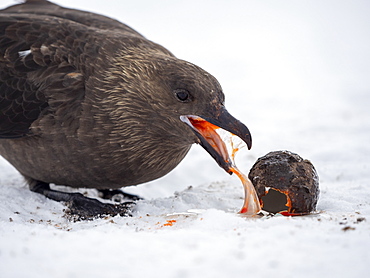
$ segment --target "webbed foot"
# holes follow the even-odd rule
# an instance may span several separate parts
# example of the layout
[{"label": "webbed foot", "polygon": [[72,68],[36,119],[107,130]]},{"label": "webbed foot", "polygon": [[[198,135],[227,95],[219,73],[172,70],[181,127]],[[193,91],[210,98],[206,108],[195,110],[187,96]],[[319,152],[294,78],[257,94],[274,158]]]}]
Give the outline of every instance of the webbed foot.
[{"label": "webbed foot", "polygon": [[63,192],[51,189],[48,183],[37,181],[32,181],[30,184],[31,191],[39,193],[45,196],[50,199],[61,202],[65,202],[65,203],[68,208],[65,212],[67,217],[73,219],[74,221],[83,220],[91,220],[95,218],[99,218],[109,216],[114,216],[118,215],[123,216],[131,216],[132,209],[136,203],[132,202],[127,202],[119,204],[118,205],[114,204],[103,203],[95,199],[89,198],[80,193],[71,193]]}]

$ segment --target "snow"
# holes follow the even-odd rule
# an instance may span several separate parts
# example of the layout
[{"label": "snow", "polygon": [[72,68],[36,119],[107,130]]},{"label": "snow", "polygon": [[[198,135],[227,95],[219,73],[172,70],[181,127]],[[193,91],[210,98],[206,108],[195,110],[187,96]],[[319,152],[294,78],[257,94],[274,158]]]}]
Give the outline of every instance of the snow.
[{"label": "snow", "polygon": [[[179,57],[197,64],[217,77],[223,87],[229,112],[248,126],[253,135],[253,148],[239,153],[237,157],[238,168],[247,173],[256,159],[273,150],[290,150],[312,161],[319,175],[321,193],[316,213],[302,217],[285,217],[245,218],[236,213],[243,203],[243,187],[238,179],[225,173],[200,146],[195,146],[180,166],[164,178],[126,190],[146,198],[139,202],[132,218],[117,217],[81,222],[71,222],[64,218],[63,205],[29,191],[18,172],[4,160],[0,159],[0,277],[227,277],[366,277],[370,258],[370,144],[370,113],[368,107],[370,103],[369,1],[356,0],[295,1],[291,0],[241,1],[124,1],[60,0],[55,2],[65,6],[103,13],[128,24],[148,38],[163,45]],[[0,8],[14,4],[13,0],[2,0]],[[90,197],[97,194],[92,190],[88,190]]]}]

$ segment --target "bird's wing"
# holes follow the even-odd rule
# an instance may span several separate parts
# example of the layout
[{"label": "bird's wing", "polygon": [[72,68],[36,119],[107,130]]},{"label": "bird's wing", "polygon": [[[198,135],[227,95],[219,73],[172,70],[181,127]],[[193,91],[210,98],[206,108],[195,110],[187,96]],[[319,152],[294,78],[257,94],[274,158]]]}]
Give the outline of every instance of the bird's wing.
[{"label": "bird's wing", "polygon": [[114,31],[143,38],[144,37],[128,26],[118,21],[108,17],[101,15],[84,11],[77,10],[65,8],[55,4],[49,2],[45,0],[29,0],[24,3],[12,6],[6,9],[0,11],[0,13],[22,13],[53,16],[60,18],[66,19],[88,26],[97,28],[103,30],[114,30]]},{"label": "bird's wing", "polygon": [[[96,43],[100,38],[86,26],[71,21],[49,16],[22,14],[0,13],[0,138],[17,138],[29,134],[31,124],[42,115],[48,114],[62,117],[78,117],[79,106],[85,95],[85,80],[94,69],[93,65],[99,50],[99,44]],[[64,118],[64,122],[70,120]]]}]

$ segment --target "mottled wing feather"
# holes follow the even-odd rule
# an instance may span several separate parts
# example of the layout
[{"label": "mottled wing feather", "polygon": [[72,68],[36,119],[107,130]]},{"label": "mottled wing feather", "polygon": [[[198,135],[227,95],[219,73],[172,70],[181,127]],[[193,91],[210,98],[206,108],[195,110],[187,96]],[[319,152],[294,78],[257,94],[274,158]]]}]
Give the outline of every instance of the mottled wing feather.
[{"label": "mottled wing feather", "polygon": [[0,106],[1,110],[0,115],[0,138],[15,138],[24,136],[28,131],[30,124],[39,117],[41,111],[47,107],[47,103],[43,100],[32,97],[28,98],[33,93],[29,91],[22,91],[9,87],[4,83],[0,83]]},{"label": "mottled wing feather", "polygon": [[55,4],[48,2],[45,0],[40,0],[36,1],[27,1],[26,3],[15,5],[1,11],[0,12],[5,13],[23,13],[52,16],[56,17],[70,20],[87,26],[93,27],[104,30],[114,30],[121,33],[129,35],[133,35],[137,37],[142,37],[138,32],[126,25],[118,21],[108,17],[101,15],[84,11],[65,8]]},{"label": "mottled wing feather", "polygon": [[[133,38],[146,39],[126,25],[110,18],[92,13],[64,8],[44,0],[29,0],[22,4],[16,5],[0,11],[0,138],[14,138],[29,135],[31,125],[35,128],[34,122],[44,115],[51,116],[53,120],[77,124],[72,120],[78,116],[85,93],[85,81],[94,69],[94,62],[99,50],[99,42],[105,39],[103,33],[108,33],[113,36],[117,34]],[[100,32],[101,36],[97,35],[101,29],[107,31]]]},{"label": "mottled wing feather", "polygon": [[99,48],[92,43],[89,44],[88,33],[85,26],[66,20],[51,17],[25,14],[0,14],[0,138],[12,138],[21,137],[29,133],[30,126],[42,113],[59,113],[69,106],[77,110],[69,113],[71,117],[78,113],[75,102],[80,103],[84,95],[84,78],[88,73],[86,66],[97,54]]}]

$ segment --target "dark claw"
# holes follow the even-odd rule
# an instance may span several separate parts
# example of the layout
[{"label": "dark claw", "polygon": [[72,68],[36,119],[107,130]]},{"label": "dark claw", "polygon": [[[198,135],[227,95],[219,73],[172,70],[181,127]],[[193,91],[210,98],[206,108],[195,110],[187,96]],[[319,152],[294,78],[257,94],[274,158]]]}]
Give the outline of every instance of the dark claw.
[{"label": "dark claw", "polygon": [[98,196],[104,199],[107,199],[115,201],[120,202],[125,199],[131,200],[134,201],[143,200],[143,198],[137,195],[127,193],[119,189],[101,189],[103,190],[98,190],[101,194]]}]

